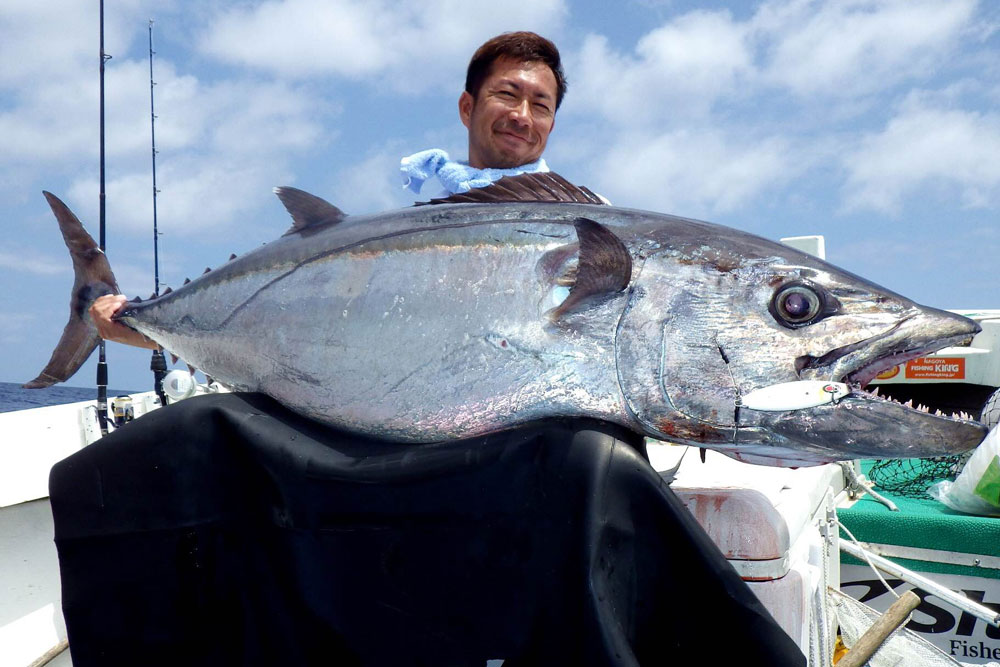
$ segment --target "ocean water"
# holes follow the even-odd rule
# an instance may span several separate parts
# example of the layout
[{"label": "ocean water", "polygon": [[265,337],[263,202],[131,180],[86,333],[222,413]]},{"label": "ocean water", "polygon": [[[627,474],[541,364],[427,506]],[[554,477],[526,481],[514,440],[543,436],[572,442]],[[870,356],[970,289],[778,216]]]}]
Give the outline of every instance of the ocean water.
[{"label": "ocean water", "polygon": [[[23,389],[19,383],[0,382],[0,412],[5,412],[52,405],[96,399],[97,391],[95,387],[71,387],[58,385],[42,389]],[[115,396],[132,393],[136,390],[124,390],[108,388],[107,393],[109,399]]]}]

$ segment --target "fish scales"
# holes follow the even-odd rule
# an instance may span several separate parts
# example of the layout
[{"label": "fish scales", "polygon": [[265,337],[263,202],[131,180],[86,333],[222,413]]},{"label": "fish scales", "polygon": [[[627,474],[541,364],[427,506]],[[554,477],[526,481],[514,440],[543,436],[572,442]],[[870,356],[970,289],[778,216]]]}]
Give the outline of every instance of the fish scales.
[{"label": "fish scales", "polygon": [[[570,223],[500,219],[453,225],[430,224],[387,235],[367,224],[371,239],[342,241],[337,228],[331,228],[319,249],[320,237],[297,240],[312,250],[280,249],[283,255],[297,257],[295,262],[244,270],[235,265],[225,274],[207,274],[200,289],[174,293],[158,303],[140,307],[125,321],[199,368],[224,368],[212,376],[237,389],[265,392],[315,418],[328,420],[329,405],[338,405],[337,425],[392,439],[416,442],[487,432],[517,421],[545,417],[554,409],[569,416],[589,415],[624,423],[624,408],[614,373],[612,327],[603,327],[604,338],[553,336],[545,332],[545,312],[555,306],[551,285],[539,279],[536,268],[546,253],[576,239]],[[591,400],[578,401],[584,387]],[[261,325],[281,320],[281,328]]]}]

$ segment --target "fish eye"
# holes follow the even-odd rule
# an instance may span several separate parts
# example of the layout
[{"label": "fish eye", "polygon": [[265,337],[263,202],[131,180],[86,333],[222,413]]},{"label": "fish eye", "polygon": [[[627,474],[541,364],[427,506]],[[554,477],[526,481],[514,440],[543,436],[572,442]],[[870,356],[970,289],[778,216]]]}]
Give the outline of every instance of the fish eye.
[{"label": "fish eye", "polygon": [[810,324],[816,321],[826,312],[824,294],[817,289],[804,283],[791,283],[783,286],[777,290],[770,304],[770,310],[772,314],[779,323],[789,328],[796,328]]}]

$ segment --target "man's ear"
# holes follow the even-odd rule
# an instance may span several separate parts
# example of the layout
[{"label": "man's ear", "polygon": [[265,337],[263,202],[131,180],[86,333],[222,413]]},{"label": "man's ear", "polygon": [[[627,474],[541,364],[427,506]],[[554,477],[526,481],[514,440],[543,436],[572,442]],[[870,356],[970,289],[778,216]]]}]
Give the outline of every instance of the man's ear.
[{"label": "man's ear", "polygon": [[470,128],[472,110],[475,104],[475,100],[467,91],[463,91],[459,99],[458,104],[460,117],[466,128]]}]

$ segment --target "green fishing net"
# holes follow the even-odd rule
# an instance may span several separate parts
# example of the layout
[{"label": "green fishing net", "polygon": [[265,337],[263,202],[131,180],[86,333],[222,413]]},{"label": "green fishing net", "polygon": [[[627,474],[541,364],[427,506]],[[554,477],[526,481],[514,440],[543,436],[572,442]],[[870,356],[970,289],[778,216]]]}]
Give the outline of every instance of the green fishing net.
[{"label": "green fishing net", "polygon": [[920,459],[898,459],[876,460],[867,473],[868,479],[875,484],[877,490],[906,497],[918,498],[927,497],[926,491],[933,483],[945,479],[954,479],[968,458],[966,454]]}]

